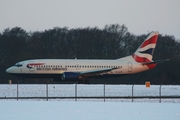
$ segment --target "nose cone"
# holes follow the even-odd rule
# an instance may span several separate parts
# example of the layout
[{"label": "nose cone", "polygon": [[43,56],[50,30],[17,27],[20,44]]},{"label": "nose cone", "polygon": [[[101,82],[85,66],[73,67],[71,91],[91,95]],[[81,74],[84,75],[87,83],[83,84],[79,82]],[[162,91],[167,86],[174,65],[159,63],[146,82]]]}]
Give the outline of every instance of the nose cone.
[{"label": "nose cone", "polygon": [[13,73],[13,70],[11,66],[10,68],[6,69],[6,73]]}]

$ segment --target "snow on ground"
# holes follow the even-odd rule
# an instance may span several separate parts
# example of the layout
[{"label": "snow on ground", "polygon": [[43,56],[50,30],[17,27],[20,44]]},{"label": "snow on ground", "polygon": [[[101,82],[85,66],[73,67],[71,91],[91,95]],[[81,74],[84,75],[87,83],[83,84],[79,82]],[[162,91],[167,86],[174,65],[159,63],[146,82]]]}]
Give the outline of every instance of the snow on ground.
[{"label": "snow on ground", "polygon": [[2,100],[4,101],[0,101],[0,119],[3,120],[121,120],[175,120],[179,120],[180,118],[180,104],[176,103],[141,103],[119,102],[82,102],[76,101],[78,102],[72,101],[73,102],[61,101],[8,101]]},{"label": "snow on ground", "polygon": [[[73,99],[49,99],[48,101],[40,99],[26,100],[18,100],[20,101],[13,100],[1,99],[0,104],[0,120],[51,120],[49,119],[58,120],[60,119],[65,120],[80,120],[84,119],[89,120],[117,120],[121,119],[130,120],[157,120],[161,119],[166,120],[180,120],[180,99],[162,99],[162,103],[159,103],[159,99],[134,99],[133,104],[131,99],[105,99],[105,103],[103,99],[77,99],[77,102]],[[19,97],[46,97],[47,85],[19,85],[18,87]],[[57,84],[53,85],[48,85],[48,97],[74,97],[76,85],[75,84],[69,85],[60,85]],[[104,96],[104,85],[77,85],[77,96],[86,96],[90,97]],[[132,85],[105,85],[105,96],[132,96]],[[159,96],[159,90],[160,86],[153,85],[149,88],[146,88],[145,85],[135,85],[133,90],[134,96]],[[17,85],[0,85],[0,97],[17,97]],[[180,86],[161,86],[161,96],[180,96]]]}]

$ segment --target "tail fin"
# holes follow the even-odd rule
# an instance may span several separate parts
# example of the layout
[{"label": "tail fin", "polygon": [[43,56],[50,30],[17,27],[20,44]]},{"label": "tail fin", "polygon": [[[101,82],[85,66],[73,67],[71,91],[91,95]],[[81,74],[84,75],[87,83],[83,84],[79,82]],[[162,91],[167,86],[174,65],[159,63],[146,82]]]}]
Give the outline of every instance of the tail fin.
[{"label": "tail fin", "polygon": [[132,56],[136,62],[151,62],[153,57],[154,50],[156,46],[158,35],[160,33],[156,32],[151,32],[151,33],[144,41]]}]

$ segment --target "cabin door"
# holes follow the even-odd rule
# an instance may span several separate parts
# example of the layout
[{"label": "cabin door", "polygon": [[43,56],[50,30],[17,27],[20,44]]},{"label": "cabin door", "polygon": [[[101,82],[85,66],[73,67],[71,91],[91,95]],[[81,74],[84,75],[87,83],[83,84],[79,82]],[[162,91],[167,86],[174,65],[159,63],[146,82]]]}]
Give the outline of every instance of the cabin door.
[{"label": "cabin door", "polygon": [[130,62],[128,62],[128,72],[132,72],[133,66],[134,65]]}]

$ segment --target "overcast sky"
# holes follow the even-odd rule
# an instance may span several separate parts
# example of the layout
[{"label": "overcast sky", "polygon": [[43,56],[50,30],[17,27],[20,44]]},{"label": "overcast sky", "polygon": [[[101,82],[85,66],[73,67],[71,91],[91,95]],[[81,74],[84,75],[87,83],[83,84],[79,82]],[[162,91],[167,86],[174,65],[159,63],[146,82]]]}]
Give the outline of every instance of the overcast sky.
[{"label": "overcast sky", "polygon": [[107,24],[125,24],[128,28],[129,32],[136,34],[136,35],[148,33],[152,31],[158,31],[162,34],[174,35],[176,39],[180,39],[180,0],[0,0],[0,32],[2,32],[5,28],[21,27],[27,31],[39,31],[47,29],[51,29],[54,27],[66,27],[72,28],[96,27],[103,28]]}]

